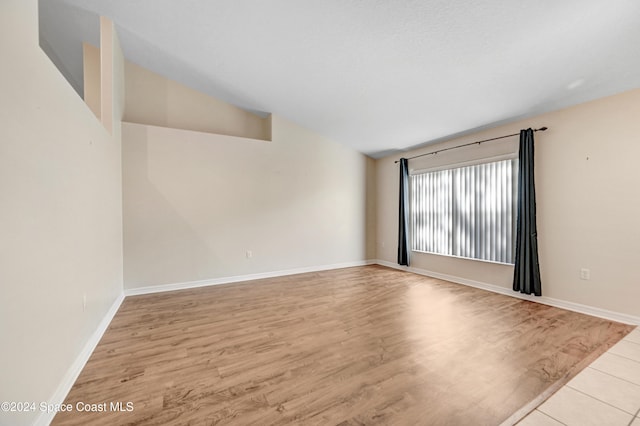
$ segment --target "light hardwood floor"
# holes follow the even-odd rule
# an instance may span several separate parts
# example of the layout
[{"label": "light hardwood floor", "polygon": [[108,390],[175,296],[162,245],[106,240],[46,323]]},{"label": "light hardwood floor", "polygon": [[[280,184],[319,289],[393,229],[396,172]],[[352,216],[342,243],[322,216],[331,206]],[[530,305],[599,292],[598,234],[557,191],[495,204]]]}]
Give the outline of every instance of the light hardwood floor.
[{"label": "light hardwood floor", "polygon": [[[107,413],[58,413],[53,425],[190,424],[257,424],[351,425],[374,424],[405,425],[498,425],[551,386],[560,386],[634,328],[626,325],[379,266],[367,266],[142,296],[127,297],[67,398],[66,403],[107,403]],[[109,412],[110,402],[133,402],[132,412]]]}]

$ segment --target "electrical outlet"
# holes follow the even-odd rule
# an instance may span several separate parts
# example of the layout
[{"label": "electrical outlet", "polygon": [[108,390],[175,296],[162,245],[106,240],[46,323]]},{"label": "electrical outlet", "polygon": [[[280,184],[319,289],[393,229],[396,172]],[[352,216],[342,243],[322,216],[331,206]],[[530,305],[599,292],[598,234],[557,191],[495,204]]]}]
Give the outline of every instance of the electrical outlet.
[{"label": "electrical outlet", "polygon": [[585,268],[582,268],[580,271],[580,279],[585,280],[590,280],[590,270]]},{"label": "electrical outlet", "polygon": [[252,257],[252,252],[251,250],[247,250],[246,253],[246,257],[247,259],[251,259]]}]

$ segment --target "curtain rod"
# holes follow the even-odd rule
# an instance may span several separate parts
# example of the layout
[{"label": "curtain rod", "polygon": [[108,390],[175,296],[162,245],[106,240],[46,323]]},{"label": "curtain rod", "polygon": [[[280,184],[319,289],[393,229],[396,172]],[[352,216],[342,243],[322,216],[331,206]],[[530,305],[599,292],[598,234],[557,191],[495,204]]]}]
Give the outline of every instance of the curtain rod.
[{"label": "curtain rod", "polygon": [[[521,133],[515,133],[513,134],[477,141],[461,145],[451,147],[423,154],[417,155],[412,157],[408,157],[407,160],[413,159],[424,156],[435,154],[446,151],[471,145],[478,144],[478,145],[482,143],[501,139],[514,136],[517,136]],[[545,131],[549,128],[545,127],[540,127],[542,128],[532,130],[535,132],[540,131]],[[399,160],[396,160],[395,163],[399,163]]]}]

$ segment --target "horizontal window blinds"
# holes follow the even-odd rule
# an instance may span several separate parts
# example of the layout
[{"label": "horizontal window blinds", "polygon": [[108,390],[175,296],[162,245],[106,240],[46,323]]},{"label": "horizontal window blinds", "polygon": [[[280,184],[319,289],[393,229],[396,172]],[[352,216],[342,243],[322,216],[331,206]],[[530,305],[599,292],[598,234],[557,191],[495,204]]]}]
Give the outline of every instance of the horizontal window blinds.
[{"label": "horizontal window blinds", "polygon": [[411,204],[412,250],[505,263],[513,263],[515,226],[515,178],[517,174],[517,159],[504,160],[464,167],[422,173],[411,176]]}]

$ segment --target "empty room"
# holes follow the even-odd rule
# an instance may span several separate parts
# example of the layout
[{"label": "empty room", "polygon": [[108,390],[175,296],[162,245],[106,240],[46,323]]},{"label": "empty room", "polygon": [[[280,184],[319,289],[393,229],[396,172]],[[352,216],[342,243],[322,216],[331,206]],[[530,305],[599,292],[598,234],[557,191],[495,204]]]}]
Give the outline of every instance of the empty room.
[{"label": "empty room", "polygon": [[640,33],[640,2],[634,1],[337,1],[1,0],[0,5],[0,325],[0,426],[47,425],[551,425],[640,426],[640,286],[634,266],[640,259]]}]

